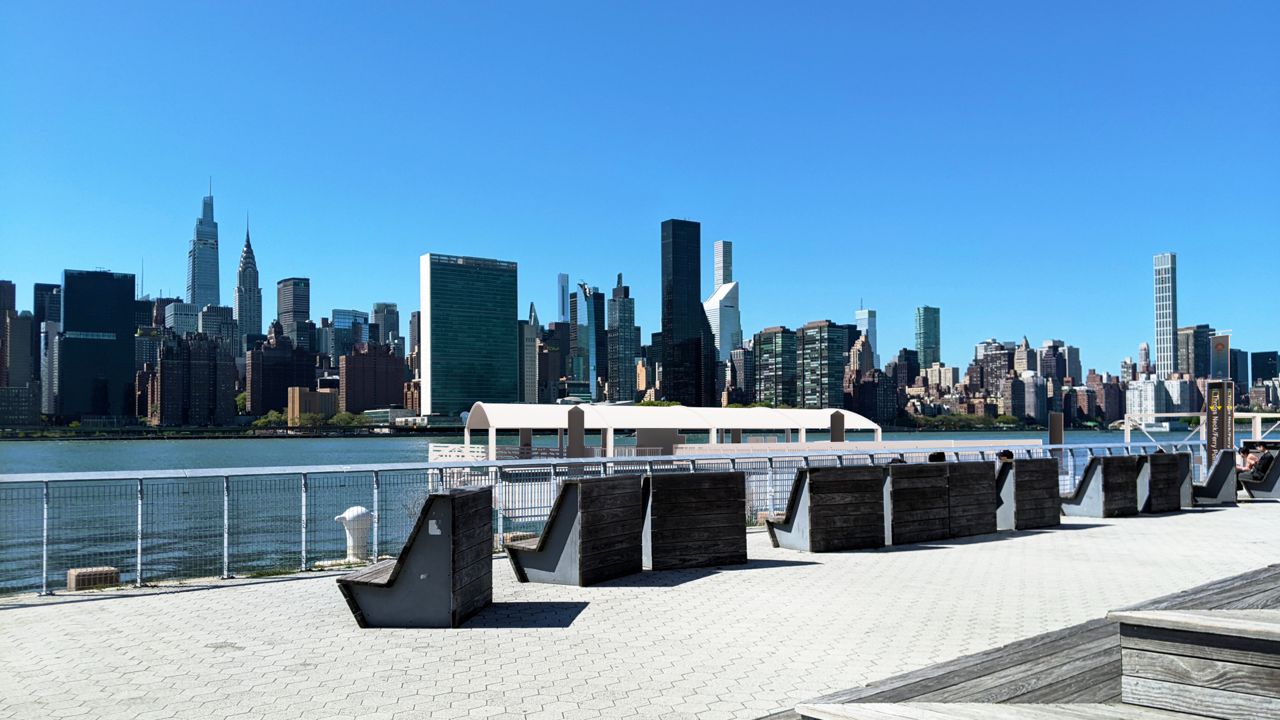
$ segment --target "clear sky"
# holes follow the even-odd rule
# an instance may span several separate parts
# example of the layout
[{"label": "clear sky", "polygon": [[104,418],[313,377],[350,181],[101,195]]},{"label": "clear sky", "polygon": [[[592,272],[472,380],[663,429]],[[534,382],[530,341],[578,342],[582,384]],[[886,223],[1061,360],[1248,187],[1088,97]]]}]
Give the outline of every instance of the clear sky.
[{"label": "clear sky", "polygon": [[146,269],[145,292],[185,295],[185,252],[211,175],[221,236],[222,298],[229,305],[248,212],[264,288],[264,318],[275,317],[274,280],[295,275],[313,278],[313,316],[394,300],[406,318],[418,304],[418,255],[429,251],[518,261],[522,315],[534,300],[544,321],[553,319],[556,272],[606,288],[624,272],[646,337],[659,326],[659,222],[674,216],[703,222],[704,296],[711,292],[712,241],[733,239],[745,331],[824,318],[849,322],[860,301],[878,310],[881,359],[913,341],[912,308],[923,303],[942,307],[943,359],[963,367],[981,338],[1059,338],[1083,348],[1084,365],[1110,370],[1153,334],[1151,255],[1172,249],[1180,258],[1180,324],[1206,322],[1235,331],[1235,346],[1251,350],[1280,348],[1280,40],[1280,2],[1219,2],[451,3],[4,3],[0,8],[0,277],[19,282],[19,308],[29,308],[32,281],[58,281],[62,268]]}]

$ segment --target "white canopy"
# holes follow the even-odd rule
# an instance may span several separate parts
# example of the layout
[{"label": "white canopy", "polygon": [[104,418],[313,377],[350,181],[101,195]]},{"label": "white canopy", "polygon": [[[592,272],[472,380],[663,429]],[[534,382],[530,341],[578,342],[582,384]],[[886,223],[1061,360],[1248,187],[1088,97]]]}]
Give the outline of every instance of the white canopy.
[{"label": "white canopy", "polygon": [[467,431],[510,430],[568,430],[568,412],[575,407],[583,409],[586,430],[615,430],[662,429],[712,431],[717,430],[824,430],[830,428],[833,413],[841,413],[847,431],[870,430],[879,434],[879,426],[863,416],[846,410],[834,409],[716,408],[694,408],[679,406],[649,406],[586,404],[572,405],[488,403],[477,402],[472,407],[465,426]]}]

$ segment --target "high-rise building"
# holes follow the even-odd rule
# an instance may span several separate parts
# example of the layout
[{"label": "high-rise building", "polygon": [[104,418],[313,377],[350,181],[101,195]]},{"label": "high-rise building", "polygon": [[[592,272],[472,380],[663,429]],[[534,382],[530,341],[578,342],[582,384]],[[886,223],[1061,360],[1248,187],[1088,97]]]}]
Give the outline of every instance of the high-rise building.
[{"label": "high-rise building", "polygon": [[1038,354],[1034,349],[1030,348],[1028,339],[1024,336],[1021,342],[1014,351],[1013,356],[1013,367],[1014,371],[1020,374],[1027,371],[1039,372]]},{"label": "high-rise building", "polygon": [[310,278],[291,277],[277,281],[277,318],[287,333],[292,323],[310,320]]},{"label": "high-rise building", "polygon": [[1235,386],[1238,396],[1246,394],[1250,384],[1249,363],[1249,353],[1241,349],[1231,348],[1229,356],[1230,370],[1229,375]]},{"label": "high-rise building", "polygon": [[854,343],[849,353],[848,365],[853,375],[854,379],[859,381],[866,373],[878,368],[874,358],[873,347],[869,338],[865,335],[861,335]]},{"label": "high-rise building", "polygon": [[609,402],[633,402],[636,395],[636,382],[635,363],[640,350],[636,344],[635,301],[631,296],[629,287],[623,284],[620,272],[607,307],[608,336],[608,363],[609,369],[608,398]]},{"label": "high-rise building", "polygon": [[16,285],[12,281],[6,280],[0,280],[0,315],[7,311],[16,311]]},{"label": "high-rise building", "polygon": [[396,303],[384,302],[375,302],[370,317],[372,323],[378,325],[378,337],[369,339],[385,345],[394,345],[394,338],[401,337],[400,330],[398,306]]},{"label": "high-rise building", "polygon": [[239,262],[234,302],[234,318],[238,326],[239,340],[237,350],[242,352],[248,349],[248,338],[262,335],[262,295],[255,254],[251,245],[248,226],[246,221],[246,236]]},{"label": "high-rise building", "polygon": [[314,388],[316,384],[316,374],[314,360],[309,352],[295,348],[278,320],[270,325],[266,341],[246,352],[246,412],[250,415],[263,415],[272,410],[281,411],[286,410],[288,398],[288,387]]},{"label": "high-rise building", "polygon": [[41,343],[40,336],[42,323],[50,321],[55,322],[61,322],[61,286],[57,284],[45,283],[35,283],[33,289],[33,352],[35,357],[39,358]]},{"label": "high-rise building", "polygon": [[1161,379],[1181,369],[1178,363],[1177,350],[1177,282],[1176,253],[1163,253],[1154,256],[1156,372]]},{"label": "high-rise building", "polygon": [[569,328],[570,336],[569,375],[574,381],[585,383],[590,400],[600,399],[608,373],[607,326],[604,296],[597,287],[589,287],[584,283],[579,283],[579,290],[570,294],[570,315]]},{"label": "high-rise building", "polygon": [[45,321],[42,325],[40,334],[41,344],[39,356],[41,388],[40,412],[46,415],[55,416],[58,411],[58,371],[60,322],[52,321]]},{"label": "high-rise building", "polygon": [[1255,385],[1263,381],[1274,379],[1280,376],[1280,354],[1276,351],[1267,351],[1263,352],[1252,352],[1251,357],[1251,385]]},{"label": "high-rise building", "polygon": [[918,351],[902,347],[894,360],[887,364],[885,374],[900,388],[907,388],[913,386],[916,379],[920,374],[920,365]]},{"label": "high-rise building", "polygon": [[755,353],[753,349],[745,347],[739,347],[730,352],[730,402],[738,404],[748,404],[755,401],[755,380],[756,376],[755,363]]},{"label": "high-rise building", "polygon": [[58,342],[58,415],[68,421],[88,416],[133,417],[133,391],[136,323],[134,315],[135,281],[134,275],[99,271],[65,270],[63,277],[63,321]]},{"label": "high-rise building", "polygon": [[1216,331],[1206,323],[1193,326],[1189,326],[1178,328],[1176,346],[1178,372],[1188,374],[1194,378],[1209,378],[1210,368],[1211,338]]},{"label": "high-rise building", "polygon": [[[233,345],[199,333],[183,338],[171,338],[163,344],[155,371],[149,375],[150,386],[146,391],[149,424],[157,426],[223,426],[232,424],[236,415],[235,388],[237,373],[232,352]],[[232,338],[231,343],[237,343],[239,338]]]},{"label": "high-rise building", "polygon": [[940,309],[929,306],[916,307],[915,316],[915,342],[920,366],[926,367],[941,361],[940,352]]},{"label": "high-rise building", "polygon": [[442,415],[456,417],[477,402],[515,402],[518,398],[518,342],[515,320],[517,316],[517,263],[498,260],[428,253],[420,257],[420,291],[423,328],[421,353],[421,411],[423,415]]},{"label": "high-rise building", "polygon": [[369,410],[402,405],[404,398],[404,388],[402,362],[396,357],[392,346],[372,342],[357,348],[351,353],[340,358],[339,369],[340,382],[338,403],[339,411],[355,414]]},{"label": "high-rise building", "polygon": [[562,323],[568,323],[570,319],[570,282],[568,274],[564,273],[559,273],[557,277],[557,299],[558,305],[557,322]]},{"label": "high-rise building", "polygon": [[719,362],[728,362],[732,350],[740,346],[743,340],[741,326],[739,302],[739,284],[733,280],[732,263],[732,242],[724,240],[715,242],[715,287],[712,295],[702,305],[713,336]]},{"label": "high-rise building", "polygon": [[209,338],[219,340],[227,352],[240,352],[241,338],[233,308],[222,306],[204,306],[198,316],[198,332]]},{"label": "high-rise building", "polygon": [[701,301],[700,223],[692,221],[672,219],[663,222],[661,228],[662,327],[663,343],[662,352],[661,393],[663,398],[687,406],[717,406],[715,395],[715,341]]},{"label": "high-rise building", "polygon": [[1135,368],[1136,374],[1142,375],[1155,373],[1154,365],[1151,363],[1150,352],[1150,344],[1144,341],[1139,346],[1139,358],[1137,367]]},{"label": "high-rise building", "polygon": [[199,326],[199,309],[194,304],[177,302],[166,305],[164,309],[164,326],[172,331],[176,337],[180,337],[198,332]]},{"label": "high-rise building", "polygon": [[198,308],[208,305],[220,306],[218,246],[218,228],[214,218],[214,209],[212,192],[203,198],[201,217],[197,219],[188,255],[187,290],[187,300]]},{"label": "high-rise building", "polygon": [[815,409],[828,408],[839,408],[843,406],[845,355],[848,345],[848,328],[828,320],[808,322],[797,333],[798,375],[797,399],[799,407]]},{"label": "high-rise building", "polygon": [[34,315],[27,310],[20,313],[10,310],[0,312],[0,371],[0,387],[33,387],[39,381],[39,367],[32,349],[30,339],[33,335]]},{"label": "high-rise building", "polygon": [[530,302],[528,319],[518,321],[519,359],[519,384],[518,393],[519,403],[537,403],[539,386],[539,347],[542,330],[534,303]]},{"label": "high-rise building", "polygon": [[773,407],[795,407],[797,403],[797,338],[795,332],[781,326],[775,326],[763,330],[755,335],[752,347],[755,355],[755,401]]},{"label": "high-rise building", "polygon": [[877,341],[877,310],[860,308],[855,311],[855,325],[860,332],[862,337],[866,338],[871,348],[873,367],[880,368],[880,358]]}]

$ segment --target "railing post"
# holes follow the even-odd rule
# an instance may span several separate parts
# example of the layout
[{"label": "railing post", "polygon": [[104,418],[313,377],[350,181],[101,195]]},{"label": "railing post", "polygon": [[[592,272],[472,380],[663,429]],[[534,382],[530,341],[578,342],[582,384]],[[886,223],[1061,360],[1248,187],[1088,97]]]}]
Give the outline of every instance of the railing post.
[{"label": "railing post", "polygon": [[229,508],[230,484],[228,476],[223,476],[223,534],[222,543],[223,563],[222,578],[227,579],[231,578],[229,566]]},{"label": "railing post", "polygon": [[767,462],[767,487],[768,507],[769,515],[775,514],[774,484],[774,458],[771,456],[766,458]]},{"label": "railing post", "polygon": [[497,532],[499,543],[503,542],[505,538],[504,516],[503,511],[504,506],[503,497],[503,471],[499,466],[491,469],[495,473],[494,482],[494,503],[496,512]]},{"label": "railing post", "polygon": [[307,509],[308,477],[307,473],[301,473],[301,517],[300,528],[301,532],[300,539],[300,570],[304,572],[307,568]]},{"label": "railing post", "polygon": [[46,479],[43,483],[42,516],[42,548],[41,557],[42,575],[42,584],[41,595],[50,595],[48,587],[48,564],[49,542],[49,524],[48,520],[49,512],[49,502],[50,496],[49,483]]},{"label": "railing post", "polygon": [[377,563],[379,556],[379,529],[380,507],[379,503],[380,483],[380,478],[379,471],[374,470],[373,473],[372,490],[373,496],[372,501],[373,505],[372,530],[372,560]]},{"label": "railing post", "polygon": [[135,587],[141,587],[143,578],[142,573],[143,531],[143,504],[144,492],[142,479],[138,477],[137,482],[136,548]]}]

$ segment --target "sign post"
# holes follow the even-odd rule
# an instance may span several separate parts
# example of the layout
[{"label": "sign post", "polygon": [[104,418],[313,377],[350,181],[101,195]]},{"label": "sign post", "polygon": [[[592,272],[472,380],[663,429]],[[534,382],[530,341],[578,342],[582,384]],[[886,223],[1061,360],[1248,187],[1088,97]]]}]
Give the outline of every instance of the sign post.
[{"label": "sign post", "polygon": [[1206,384],[1205,422],[1207,427],[1208,461],[1212,465],[1220,451],[1234,448],[1234,383],[1230,380],[1211,379]]}]

